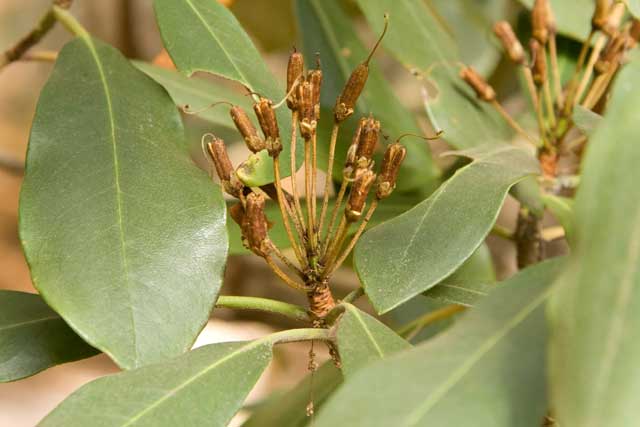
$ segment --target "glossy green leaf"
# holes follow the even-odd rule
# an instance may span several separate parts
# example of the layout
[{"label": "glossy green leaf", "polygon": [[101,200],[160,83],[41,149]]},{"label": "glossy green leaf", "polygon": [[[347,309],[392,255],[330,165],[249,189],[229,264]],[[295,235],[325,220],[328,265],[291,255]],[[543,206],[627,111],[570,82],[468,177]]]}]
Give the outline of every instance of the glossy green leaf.
[{"label": "glossy green leaf", "polygon": [[455,271],[480,245],[493,225],[509,189],[517,182],[539,171],[538,162],[524,150],[507,145],[484,147],[462,151],[456,154],[474,159],[472,163],[460,169],[430,197],[399,217],[373,228],[364,235],[356,248],[354,258],[357,271],[369,298],[378,312],[383,313],[434,286]]},{"label": "glossy green leaf", "polygon": [[134,67],[115,49],[86,35],[71,42],[62,51],[51,76],[40,96],[31,134],[20,204],[20,235],[34,283],[46,301],[90,344],[110,355],[120,367],[131,368],[178,355],[189,349],[208,318],[219,288],[227,251],[224,205],[219,188],[191,162],[186,150],[180,117],[171,99],[159,85]]},{"label": "glossy green leaf", "polygon": [[289,391],[275,398],[271,399],[252,413],[250,418],[241,427],[303,427],[310,426],[311,420],[306,411],[309,400],[309,394],[312,386],[313,390],[313,404],[316,411],[321,408],[328,397],[342,382],[342,372],[334,366],[333,361],[328,361],[313,374],[313,380],[311,380],[311,374],[307,375],[299,384]]},{"label": "glossy green leaf", "polygon": [[382,323],[350,304],[344,304],[344,313],[339,320],[337,332],[337,342],[342,364],[342,369],[345,377],[349,378],[356,372],[367,365],[378,360],[387,358],[393,353],[410,348],[410,344]]},{"label": "glossy green leaf", "polygon": [[[280,101],[285,94],[276,81],[248,36],[230,11],[217,1],[205,0],[155,0],[154,5],[158,24],[164,44],[177,68],[189,76],[197,71],[209,72],[238,82],[255,92],[276,102]],[[255,168],[247,172],[246,180],[253,186],[265,184],[273,180],[272,162],[265,151],[253,156],[260,158],[255,163]],[[289,143],[291,131],[291,123],[290,112],[285,108],[281,108],[276,111],[284,150],[281,158],[289,159]],[[283,176],[289,175],[289,161],[281,162]]]},{"label": "glossy green leaf", "polygon": [[272,355],[271,342],[262,338],[258,341],[214,344],[199,348],[177,358],[114,375],[101,378],[85,385],[66,399],[40,423],[38,427],[83,426],[103,427],[148,426],[158,427],[193,426],[225,427],[244,401],[246,397],[270,362]]},{"label": "glossy green leaf", "polygon": [[572,118],[576,126],[583,134],[590,137],[594,134],[602,120],[602,116],[578,104],[574,109]]},{"label": "glossy green leaf", "polygon": [[[591,29],[591,20],[595,7],[595,0],[550,0],[551,5],[556,19],[558,31],[561,34],[580,40],[586,39]],[[535,0],[519,0],[522,4],[531,9]]]},{"label": "glossy green leaf", "polygon": [[[310,60],[318,52],[321,58],[324,77],[321,103],[329,109],[333,109],[336,101],[352,71],[366,58],[369,53],[356,34],[353,24],[340,5],[340,0],[296,0],[298,20],[302,31],[304,54]],[[359,100],[353,121],[362,116],[372,114],[381,121],[385,133],[394,138],[406,133],[423,134],[410,111],[405,108],[394,93],[392,88],[376,65],[374,59],[370,66],[369,76],[364,90]],[[427,182],[437,180],[439,171],[432,159],[426,143],[420,139],[408,138],[402,141],[407,146],[408,154],[402,168],[398,184],[400,190],[407,190],[423,187]],[[350,141],[352,135],[347,135],[344,139]]]},{"label": "glossy green leaf", "polygon": [[460,282],[447,279],[443,282],[425,292],[424,295],[430,298],[450,304],[457,304],[467,307],[471,307],[476,305],[478,301],[487,296],[491,290],[495,288],[496,284],[481,282]]},{"label": "glossy green leaf", "polygon": [[565,197],[557,196],[550,194],[544,194],[543,198],[546,206],[552,214],[558,221],[564,229],[568,240],[570,241],[573,239],[574,231],[574,200]]},{"label": "glossy green leaf", "polygon": [[451,426],[500,427],[539,426],[547,408],[545,376],[546,334],[543,305],[550,291],[550,286],[562,263],[552,260],[526,269],[507,281],[461,318],[452,328],[429,341],[366,367],[359,371],[334,394],[319,412],[316,426],[385,427]]},{"label": "glossy green leaf", "polygon": [[640,62],[637,57],[621,71],[614,88],[608,111],[588,145],[582,169],[582,178],[575,202],[575,242],[567,271],[560,280],[549,310],[553,333],[551,340],[551,373],[554,414],[560,425],[588,427],[604,426],[614,427],[634,425],[638,415],[638,396],[640,392],[640,374],[637,368],[640,351],[640,200],[637,196],[637,188],[640,181],[640,146],[636,143],[640,130],[640,107],[636,90],[640,82]]},{"label": "glossy green leaf", "polygon": [[5,290],[0,290],[0,382],[14,381],[37,373],[52,366],[85,358],[98,354],[98,351],[87,344],[71,330],[61,317],[48,307],[38,295],[21,292]]},{"label": "glossy green leaf", "polygon": [[133,64],[139,69],[144,72],[165,88],[177,106],[182,107],[189,105],[191,111],[205,110],[197,113],[197,117],[207,121],[216,126],[226,128],[235,132],[235,128],[228,111],[228,107],[222,106],[207,108],[215,102],[226,101],[244,107],[248,112],[251,107],[249,98],[219,84],[197,78],[188,78],[178,72],[169,70],[140,61],[134,61]]},{"label": "glossy green leaf", "polygon": [[466,86],[459,77],[458,65],[460,58],[458,48],[431,12],[422,1],[408,0],[358,0],[359,5],[375,32],[379,32],[383,27],[385,13],[389,14],[390,29],[382,44],[409,70],[428,75],[431,98],[430,103],[439,126],[445,131],[444,137],[452,146],[461,149],[508,140],[510,133],[504,121],[487,104],[477,101],[471,89]]}]

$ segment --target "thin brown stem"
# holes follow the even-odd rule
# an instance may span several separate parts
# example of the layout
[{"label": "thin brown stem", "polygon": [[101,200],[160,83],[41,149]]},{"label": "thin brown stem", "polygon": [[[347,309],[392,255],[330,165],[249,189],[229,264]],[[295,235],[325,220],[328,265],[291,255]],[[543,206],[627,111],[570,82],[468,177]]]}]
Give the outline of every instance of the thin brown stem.
[{"label": "thin brown stem", "polygon": [[343,180],[339,191],[336,200],[332,209],[331,218],[327,228],[327,230],[323,244],[323,256],[326,255],[330,242],[330,237],[333,231],[337,218],[338,213],[343,200],[347,190],[349,182],[347,177],[343,177]]},{"label": "thin brown stem", "polygon": [[509,125],[513,129],[518,133],[525,138],[535,146],[537,147],[539,144],[516,122],[504,108],[496,99],[490,102],[494,107],[496,109]]},{"label": "thin brown stem", "polygon": [[588,84],[592,77],[595,65],[598,60],[606,42],[606,37],[600,33],[595,43],[587,64],[586,68],[579,85],[574,98],[574,106],[580,103]]},{"label": "thin brown stem", "polygon": [[564,106],[563,115],[564,117],[568,117],[572,110],[574,97],[578,82],[577,80],[580,74],[590,48],[592,40],[595,34],[594,30],[592,28],[587,38],[583,43],[581,51],[577,61],[575,70],[568,84],[567,89],[566,101]]},{"label": "thin brown stem", "polygon": [[428,313],[414,320],[397,330],[396,332],[407,339],[411,339],[425,327],[435,322],[449,317],[463,311],[467,308],[458,304],[453,304]]},{"label": "thin brown stem", "polygon": [[546,140],[546,132],[544,118],[532,73],[530,68],[525,65],[522,65],[522,71],[526,82],[527,88],[532,104],[535,113],[541,139]]},{"label": "thin brown stem", "polygon": [[546,105],[548,118],[551,129],[555,129],[556,125],[555,111],[554,109],[553,100],[550,87],[549,79],[546,79],[543,85],[544,97]]},{"label": "thin brown stem", "polygon": [[318,177],[317,158],[317,133],[314,132],[311,140],[312,144],[311,154],[312,156],[312,180],[311,184],[312,188],[311,190],[312,196],[312,215],[314,219],[314,235],[314,239],[317,239],[317,230],[315,230],[315,224],[317,224],[317,181]]},{"label": "thin brown stem", "polygon": [[297,290],[306,291],[309,289],[303,284],[298,283],[281,270],[280,268],[274,261],[270,255],[266,255],[264,258],[267,263],[273,272],[286,284],[290,287]]},{"label": "thin brown stem", "polygon": [[586,108],[593,109],[595,106],[605,94],[609,85],[614,77],[619,67],[619,62],[610,66],[611,69],[606,73],[599,76],[595,81],[585,100],[582,105]]},{"label": "thin brown stem", "polygon": [[333,237],[331,246],[328,248],[322,263],[325,267],[325,271],[328,271],[331,267],[333,263],[338,256],[345,240],[346,240],[351,223],[347,220],[346,215],[343,215],[335,235]]},{"label": "thin brown stem", "polygon": [[323,201],[319,221],[319,226],[318,228],[319,232],[322,232],[328,206],[329,198],[329,192],[332,181],[333,167],[335,159],[335,150],[337,142],[339,127],[339,123],[334,123],[330,140],[329,155],[326,179],[324,189]]},{"label": "thin brown stem", "polygon": [[282,252],[279,248],[272,243],[271,246],[271,250],[283,263],[285,265],[296,273],[300,278],[304,280],[305,276],[300,268],[294,265]]},{"label": "thin brown stem", "polygon": [[311,145],[311,140],[305,140],[305,196],[307,212],[307,223],[306,228],[308,241],[311,248],[315,248],[314,239],[315,234],[314,231],[314,221],[312,203],[314,196],[312,192],[312,184]]},{"label": "thin brown stem", "polygon": [[563,108],[564,102],[564,96],[562,88],[562,83],[559,68],[558,62],[557,41],[555,31],[550,35],[549,42],[549,53],[552,71],[554,82],[554,90],[557,104],[559,108]]},{"label": "thin brown stem", "polygon": [[297,185],[296,174],[297,170],[296,159],[297,135],[298,117],[298,111],[292,111],[292,126],[290,148],[291,177],[291,184],[296,214],[300,222],[304,223],[304,217],[301,206],[299,193],[297,189]]},{"label": "thin brown stem", "polygon": [[277,193],[277,202],[279,206],[284,225],[288,238],[296,256],[301,266],[306,265],[306,259],[298,245],[297,241],[294,236],[289,221],[289,213],[296,214],[289,209],[287,209],[288,203],[284,195],[281,184],[279,157],[275,157],[273,161],[274,167],[275,186]]}]

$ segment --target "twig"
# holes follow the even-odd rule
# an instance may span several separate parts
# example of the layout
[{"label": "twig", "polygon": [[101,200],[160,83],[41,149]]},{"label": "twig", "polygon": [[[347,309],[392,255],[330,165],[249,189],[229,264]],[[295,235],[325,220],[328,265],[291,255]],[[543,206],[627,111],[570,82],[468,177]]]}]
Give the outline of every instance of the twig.
[{"label": "twig", "polygon": [[339,123],[334,123],[330,140],[329,157],[327,169],[327,173],[324,190],[323,201],[319,221],[319,226],[318,228],[319,232],[322,232],[323,227],[327,211],[329,199],[329,194],[330,186],[332,181],[333,165],[335,158],[335,151],[339,128]]},{"label": "twig", "polygon": [[256,297],[238,296],[219,296],[215,306],[232,309],[261,311],[279,314],[297,320],[307,322],[311,321],[309,316],[307,310],[300,306],[283,302],[281,301]]}]

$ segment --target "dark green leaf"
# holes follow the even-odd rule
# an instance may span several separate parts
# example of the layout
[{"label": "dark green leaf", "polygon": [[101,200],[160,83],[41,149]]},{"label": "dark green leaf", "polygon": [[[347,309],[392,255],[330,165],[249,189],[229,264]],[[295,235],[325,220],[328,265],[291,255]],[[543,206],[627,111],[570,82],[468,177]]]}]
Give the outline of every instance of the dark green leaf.
[{"label": "dark green leaf", "polygon": [[448,282],[461,282],[482,281],[486,283],[491,283],[496,281],[496,277],[491,254],[489,248],[486,244],[482,244],[455,272],[444,280]]},{"label": "dark green leaf", "polygon": [[375,32],[381,31],[385,12],[389,14],[390,29],[382,44],[408,69],[430,76],[428,86],[433,86],[430,91],[432,99],[430,103],[439,126],[445,131],[444,138],[455,147],[460,149],[508,140],[509,132],[505,123],[487,104],[477,101],[471,89],[466,86],[458,76],[458,64],[460,60],[458,48],[423,2],[412,0],[357,0],[360,7]]},{"label": "dark green leaf", "polygon": [[317,427],[343,426],[358,427],[388,427],[449,426],[500,427],[539,426],[547,408],[544,367],[546,335],[543,304],[550,292],[550,285],[563,263],[552,260],[527,269],[507,281],[466,314],[450,329],[430,341],[361,369],[333,395],[321,410],[316,423]]},{"label": "dark green leaf", "polygon": [[575,242],[567,271],[560,280],[558,292],[553,296],[549,310],[552,327],[551,356],[552,401],[558,423],[565,426],[597,427],[601,426],[614,427],[633,425],[637,419],[640,382],[637,364],[640,359],[640,249],[640,200],[637,189],[640,178],[640,146],[637,141],[640,130],[640,112],[637,89],[640,84],[640,62],[637,57],[620,72],[615,85],[607,114],[589,142],[582,170],[582,178],[575,202]]},{"label": "dark green leaf", "polygon": [[[369,53],[356,34],[352,23],[337,0],[297,0],[297,16],[302,30],[304,52],[308,59],[313,58],[316,52],[320,53],[324,78],[322,104],[329,109],[333,109],[337,98],[354,68],[365,59]],[[413,118],[413,114],[404,107],[394,93],[392,88],[375,64],[371,63],[367,83],[358,103],[354,121],[358,117],[372,113],[382,124],[385,133],[394,138],[406,133],[421,134],[420,128]],[[407,139],[402,142],[407,146],[408,154],[402,168],[398,182],[400,190],[408,190],[429,185],[439,177],[439,171],[432,159],[426,143],[420,139]],[[350,141],[352,135],[347,135],[344,139]]]},{"label": "dark green leaf", "polygon": [[90,344],[110,355],[120,367],[129,368],[175,356],[189,349],[208,318],[219,288],[227,251],[224,204],[219,189],[191,162],[186,151],[180,117],[171,99],[159,85],[134,67],[115,49],[87,36],[72,41],[63,49],[50,79],[41,94],[30,138],[25,179],[22,189],[20,208],[20,234],[34,283],[47,302]]},{"label": "dark green leaf", "polygon": [[538,162],[524,150],[510,146],[490,146],[463,151],[456,154],[474,159],[472,163],[460,169],[430,197],[406,213],[368,231],[357,246],[354,257],[357,271],[369,298],[379,313],[386,312],[414,296],[434,286],[455,271],[476,250],[492,227],[509,189],[515,183],[527,176],[538,173]]},{"label": "dark green leaf", "polygon": [[37,373],[52,366],[85,358],[98,354],[98,351],[87,344],[70,329],[61,317],[48,307],[38,295],[14,291],[0,290],[0,382],[14,381]]},{"label": "dark green leaf", "polygon": [[[209,72],[239,82],[251,90],[276,102],[280,101],[285,95],[266,66],[259,53],[232,13],[219,2],[210,0],[155,0],[155,13],[165,47],[179,70],[189,75],[197,71]],[[265,150],[253,156],[253,168],[242,176],[250,186],[263,185],[273,180],[272,162]],[[289,144],[291,129],[291,118],[287,109],[281,108],[276,111],[284,149],[281,158],[289,158]],[[282,162],[283,177],[289,174],[289,162]]]},{"label": "dark green leaf", "polygon": [[337,343],[341,358],[343,372],[345,376],[349,377],[362,368],[375,361],[389,357],[393,353],[410,348],[410,344],[382,323],[350,304],[344,304],[345,312],[339,320],[337,335]]},{"label": "dark green leaf", "polygon": [[105,427],[146,426],[154,427],[199,426],[224,427],[238,410],[272,358],[271,342],[263,339],[252,342],[223,343],[205,346],[174,359],[99,379],[84,386],[70,396],[40,423],[39,427],[80,426]]}]

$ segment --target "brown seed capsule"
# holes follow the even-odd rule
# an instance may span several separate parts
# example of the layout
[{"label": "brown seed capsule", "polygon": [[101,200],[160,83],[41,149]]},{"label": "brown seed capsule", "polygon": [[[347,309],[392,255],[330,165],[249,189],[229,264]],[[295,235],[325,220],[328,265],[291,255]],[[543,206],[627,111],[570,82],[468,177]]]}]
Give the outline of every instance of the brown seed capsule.
[{"label": "brown seed capsule", "polygon": [[549,36],[548,25],[548,12],[549,8],[548,4],[548,0],[535,0],[532,12],[532,35],[543,47],[548,41]]},{"label": "brown seed capsule", "polygon": [[[378,142],[381,126],[379,121],[369,117],[364,122],[361,129],[358,144],[356,151],[356,162],[359,167],[365,167],[369,165],[377,144]],[[364,163],[361,166],[360,163]]]},{"label": "brown seed capsule", "polygon": [[207,150],[216,170],[216,172],[221,182],[223,187],[227,193],[236,197],[241,193],[243,185],[237,178],[232,164],[230,160],[223,140],[219,138],[215,137],[212,141],[207,144]]},{"label": "brown seed capsule", "polygon": [[542,45],[535,39],[530,39],[530,46],[531,54],[533,62],[532,71],[535,84],[539,86],[543,85],[547,78],[546,54],[544,49]]},{"label": "brown seed capsule", "polygon": [[338,98],[335,106],[334,113],[335,121],[339,123],[343,121],[353,114],[356,103],[366,83],[368,77],[369,69],[368,65],[365,63],[360,63],[350,76],[342,92]]},{"label": "brown seed capsule", "polygon": [[363,128],[368,119],[364,117],[359,120],[359,122],[347,152],[343,172],[344,176],[348,177],[352,175],[357,159],[357,151],[362,131]]},{"label": "brown seed capsule", "polygon": [[520,64],[524,63],[525,59],[524,49],[520,42],[517,38],[510,24],[504,20],[499,22],[494,25],[494,32],[501,42],[510,59],[514,62]]},{"label": "brown seed capsule", "polygon": [[254,104],[254,110],[258,119],[260,126],[265,137],[265,144],[270,156],[276,158],[282,150],[282,146],[280,138],[278,125],[272,101],[265,98],[260,98],[260,100]]},{"label": "brown seed capsule", "polygon": [[302,137],[306,140],[310,139],[315,134],[317,123],[315,119],[315,114],[313,102],[313,89],[312,85],[308,80],[299,85],[298,88],[298,109],[300,117],[300,129]]},{"label": "brown seed capsule", "polygon": [[266,256],[269,251],[268,224],[264,211],[265,205],[265,197],[261,194],[251,192],[246,199],[246,207],[242,225],[242,229],[243,235],[246,239],[250,250],[261,256]]},{"label": "brown seed capsule", "polygon": [[482,100],[486,102],[493,102],[496,98],[496,94],[493,88],[471,67],[467,66],[462,69],[460,73],[460,77],[473,89],[478,97]]},{"label": "brown seed capsule", "polygon": [[[296,91],[291,92],[295,83],[296,85],[296,80],[303,76],[304,64],[303,54],[295,51],[290,55],[287,70],[287,93],[290,94],[287,99],[287,105],[290,109],[294,110],[296,107]],[[299,79],[297,83],[300,83]]]},{"label": "brown seed capsule", "polygon": [[230,110],[231,117],[238,131],[242,136],[249,150],[256,153],[266,148],[265,141],[259,136],[257,131],[247,114],[240,106],[233,106]]},{"label": "brown seed capsule", "polygon": [[310,71],[306,79],[310,82],[312,90],[312,97],[311,101],[312,103],[314,115],[314,120],[318,121],[320,117],[320,102],[321,88],[323,76],[321,69],[316,69]]},{"label": "brown seed capsule", "polygon": [[379,199],[383,199],[389,197],[395,188],[400,167],[406,156],[407,150],[402,144],[397,142],[388,146],[385,152],[378,181],[378,186],[376,196]]},{"label": "brown seed capsule", "polygon": [[592,28],[595,30],[604,30],[606,25],[609,14],[611,4],[610,0],[596,0],[594,13],[592,17]]},{"label": "brown seed capsule", "polygon": [[366,200],[371,187],[376,178],[375,174],[370,170],[364,170],[360,173],[356,173],[356,178],[353,184],[347,204],[345,212],[348,221],[353,222],[358,221],[362,215],[362,213],[366,204]]}]

